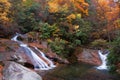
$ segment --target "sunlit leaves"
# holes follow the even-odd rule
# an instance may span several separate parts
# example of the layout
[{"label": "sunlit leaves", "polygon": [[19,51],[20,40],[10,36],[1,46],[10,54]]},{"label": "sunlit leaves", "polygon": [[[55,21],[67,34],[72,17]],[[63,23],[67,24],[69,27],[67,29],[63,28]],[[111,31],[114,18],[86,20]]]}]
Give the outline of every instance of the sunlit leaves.
[{"label": "sunlit leaves", "polygon": [[74,0],[74,4],[76,11],[81,12],[87,15],[88,15],[88,5],[89,7],[88,3],[87,3],[83,0]]},{"label": "sunlit leaves", "polygon": [[67,18],[70,23],[73,19],[77,18],[76,17],[75,14],[70,14]]},{"label": "sunlit leaves", "polygon": [[120,28],[120,19],[117,19],[114,23],[116,28]]},{"label": "sunlit leaves", "polygon": [[81,14],[73,14],[73,13],[69,15],[65,18],[69,21],[67,22],[70,22],[71,24],[72,20],[74,20],[79,18],[80,19],[81,18]]},{"label": "sunlit leaves", "polygon": [[52,13],[59,12],[66,12],[67,11],[69,6],[65,0],[50,0],[48,3],[49,7],[49,11]]},{"label": "sunlit leaves", "polygon": [[9,10],[11,5],[8,0],[0,0],[0,23],[4,23],[9,21],[10,19],[8,17],[8,13],[10,13],[10,11]]},{"label": "sunlit leaves", "polygon": [[50,0],[49,2],[48,0],[49,10],[51,13],[62,12],[69,12],[74,11],[86,14],[87,16],[88,14],[88,5],[89,7],[88,3],[85,2],[85,0]]},{"label": "sunlit leaves", "polygon": [[113,20],[117,17],[118,17],[119,12],[119,8],[114,2],[105,0],[100,0],[96,1],[97,3],[97,7],[96,7],[98,15],[101,19],[107,19],[108,21],[112,21]]}]

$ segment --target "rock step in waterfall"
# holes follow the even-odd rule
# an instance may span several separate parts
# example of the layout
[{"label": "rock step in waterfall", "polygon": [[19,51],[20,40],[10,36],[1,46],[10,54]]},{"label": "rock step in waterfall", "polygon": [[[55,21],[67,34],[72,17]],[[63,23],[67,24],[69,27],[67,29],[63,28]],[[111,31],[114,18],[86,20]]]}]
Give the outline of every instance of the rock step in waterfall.
[{"label": "rock step in waterfall", "polygon": [[51,60],[46,57],[45,54],[36,47],[34,47],[36,51],[40,53],[40,58],[30,47],[29,48],[27,44],[25,44],[22,42],[18,40],[17,41],[18,36],[22,36],[22,35],[17,33],[11,40],[18,42],[19,44],[24,50],[26,54],[30,59],[34,66],[35,70],[40,70],[38,69],[43,70],[48,70],[53,68],[56,67]]},{"label": "rock step in waterfall", "polygon": [[104,54],[103,55],[102,51],[99,50],[98,53],[102,62],[102,64],[100,66],[96,67],[97,69],[102,70],[107,70],[108,69],[107,62],[107,57],[109,53],[110,52],[108,52]]}]

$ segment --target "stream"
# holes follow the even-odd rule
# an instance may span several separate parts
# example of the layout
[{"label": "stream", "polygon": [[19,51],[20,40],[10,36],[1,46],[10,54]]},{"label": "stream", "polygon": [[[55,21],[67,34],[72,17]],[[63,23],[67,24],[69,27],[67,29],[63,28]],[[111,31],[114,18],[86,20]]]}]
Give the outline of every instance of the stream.
[{"label": "stream", "polygon": [[120,77],[116,75],[113,75],[108,72],[108,66],[106,65],[107,61],[107,56],[109,53],[109,51],[108,51],[104,54],[102,51],[98,50],[98,53],[102,62],[103,63],[99,66],[95,66],[88,64],[80,62],[82,63],[76,63],[68,65],[62,65],[54,69],[49,71],[43,75],[43,73],[39,75],[41,75],[43,76],[43,80],[120,80]]},{"label": "stream", "polygon": [[36,47],[33,48],[38,52],[39,52],[40,56],[39,56],[26,44],[21,41],[20,42],[17,38],[20,36],[23,36],[21,34],[17,33],[16,34],[11,40],[15,41],[15,42],[19,43],[20,47],[24,49],[25,53],[26,55],[27,53],[27,55],[31,61],[34,66],[34,69],[37,70],[48,70],[53,68],[56,67],[51,60],[46,57],[45,54]]},{"label": "stream", "polygon": [[12,39],[12,40],[17,42],[23,49],[24,47],[24,49],[26,53],[33,63],[35,69],[37,73],[41,75],[43,79],[44,80],[120,80],[120,77],[116,75],[113,75],[108,72],[107,65],[106,66],[107,61],[106,60],[108,53],[107,54],[103,54],[102,51],[98,51],[100,57],[102,61],[102,64],[99,66],[95,66],[88,64],[84,63],[80,62],[82,63],[67,64],[63,64],[56,67],[51,60],[48,59],[43,52],[42,52],[36,47],[34,47],[36,51],[40,53],[41,56],[40,57],[26,44],[18,40],[17,39],[18,36],[21,36],[21,34],[16,34]]},{"label": "stream", "polygon": [[114,76],[111,74],[109,74],[107,70],[99,70],[97,69],[92,65],[87,64],[83,63],[74,63],[76,64],[66,65],[62,65],[58,67],[55,68],[55,69],[47,71],[48,72],[40,72],[40,76],[41,74],[43,78],[43,80],[120,80],[120,77],[116,76]]}]

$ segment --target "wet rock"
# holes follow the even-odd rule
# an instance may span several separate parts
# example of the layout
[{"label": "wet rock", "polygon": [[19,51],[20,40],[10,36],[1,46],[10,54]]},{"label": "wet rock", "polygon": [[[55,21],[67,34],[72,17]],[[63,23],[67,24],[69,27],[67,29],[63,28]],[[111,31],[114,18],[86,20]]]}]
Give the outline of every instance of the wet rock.
[{"label": "wet rock", "polygon": [[24,59],[21,55],[17,54],[15,54],[11,56],[11,61],[13,61],[21,63],[26,63],[27,62],[26,59]]},{"label": "wet rock", "polygon": [[14,51],[19,48],[19,45],[17,43],[7,39],[0,39],[0,52],[4,52],[8,51],[6,52]]},{"label": "wet rock", "polygon": [[2,80],[3,75],[2,74],[3,67],[4,66],[0,65],[0,80]]},{"label": "wet rock", "polygon": [[[29,68],[33,68],[33,64],[29,57],[26,53],[24,49],[25,48],[20,47],[18,43],[17,42],[6,39],[1,39],[0,42],[0,61],[4,61],[2,62],[7,61],[12,61],[23,64],[24,65]],[[60,58],[59,56],[54,53],[48,48],[42,45],[43,44],[33,43],[32,43],[27,44],[31,47],[29,48],[34,48],[34,46],[35,46],[45,53],[46,56],[50,59],[56,63],[67,63],[69,62],[65,59]],[[36,51],[36,53],[39,57],[40,53],[37,53]]]},{"label": "wet rock", "polygon": [[5,65],[3,72],[3,80],[42,80],[41,76],[40,76],[35,72],[17,63],[13,62],[6,62]]},{"label": "wet rock", "polygon": [[83,51],[77,55],[78,61],[84,62],[94,65],[100,65],[102,63],[100,58],[98,54],[98,50],[84,49],[83,50]]},{"label": "wet rock", "polygon": [[7,39],[0,39],[0,61],[4,61],[11,60],[11,55],[12,57],[15,53],[16,55],[16,51],[19,49],[19,45],[17,43]]},{"label": "wet rock", "polygon": [[36,53],[39,57],[40,54],[35,50],[34,51],[34,47],[36,47],[42,51],[46,56],[47,57],[53,61],[59,63],[64,64],[68,64],[70,62],[66,59],[63,59],[56,54],[52,52],[50,48],[48,46],[47,48],[47,44],[46,46],[44,42],[44,44],[33,43],[29,43],[29,45],[32,49],[35,53],[36,51]]},{"label": "wet rock", "polygon": [[27,63],[28,64],[32,64],[31,60],[29,58],[25,53],[23,49],[24,48],[21,48],[17,42],[6,39],[0,39],[0,61],[4,62],[5,61],[14,61],[22,64]]}]

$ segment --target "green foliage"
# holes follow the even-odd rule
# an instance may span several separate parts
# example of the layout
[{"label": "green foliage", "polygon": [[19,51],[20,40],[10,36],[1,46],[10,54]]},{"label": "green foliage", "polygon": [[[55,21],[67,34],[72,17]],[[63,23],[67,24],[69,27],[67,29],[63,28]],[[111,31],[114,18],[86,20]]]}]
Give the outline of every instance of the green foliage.
[{"label": "green foliage", "polygon": [[59,38],[55,38],[55,40],[50,42],[49,43],[50,46],[52,50],[53,51],[57,54],[64,58],[67,57],[69,57],[71,52],[75,51],[74,50],[73,46],[70,44],[65,40]]},{"label": "green foliage", "polygon": [[16,13],[17,15],[16,19],[15,17],[17,23],[18,23],[19,26],[22,26],[20,27],[22,32],[25,33],[33,30],[34,27],[38,26],[39,22],[36,18],[36,12],[39,8],[39,4],[34,2],[33,0],[27,0],[25,1],[20,3],[16,3],[21,5],[15,6],[19,8],[19,12]]},{"label": "green foliage", "polygon": [[117,64],[120,62],[120,48],[119,50],[120,46],[120,37],[115,40],[113,41],[115,42],[111,43],[112,46],[110,50],[110,54],[108,56],[108,63],[111,74],[112,73],[116,72],[117,68]]},{"label": "green foliage", "polygon": [[106,48],[107,46],[107,41],[103,39],[98,39],[96,40],[95,40],[92,42],[91,43],[92,46],[95,47],[102,47]]},{"label": "green foliage", "polygon": [[23,2],[23,6],[28,7],[28,6],[32,6],[33,4],[37,4],[32,0],[26,0],[24,1]]},{"label": "green foliage", "polygon": [[80,43],[79,44],[81,43],[82,44],[86,43],[88,38],[88,35],[85,33],[81,31],[77,31],[75,34],[76,39],[78,39]]},{"label": "green foliage", "polygon": [[59,39],[60,38],[55,38],[55,40],[54,41],[50,43],[51,49],[55,52],[60,55],[62,52],[63,54],[63,52],[65,48],[65,42],[66,44],[65,40]]},{"label": "green foliage", "polygon": [[53,37],[57,37],[59,32],[59,28],[55,25],[57,24],[51,25],[50,25],[47,23],[42,23],[40,24],[41,28],[40,26],[40,31],[41,33],[40,38],[45,39],[52,38]]},{"label": "green foliage", "polygon": [[79,28],[76,30],[75,35],[77,39],[81,40],[82,45],[83,44],[88,42],[88,36],[91,31],[91,24],[87,21],[84,20],[80,18],[76,18],[75,22],[73,23],[79,25]]}]

